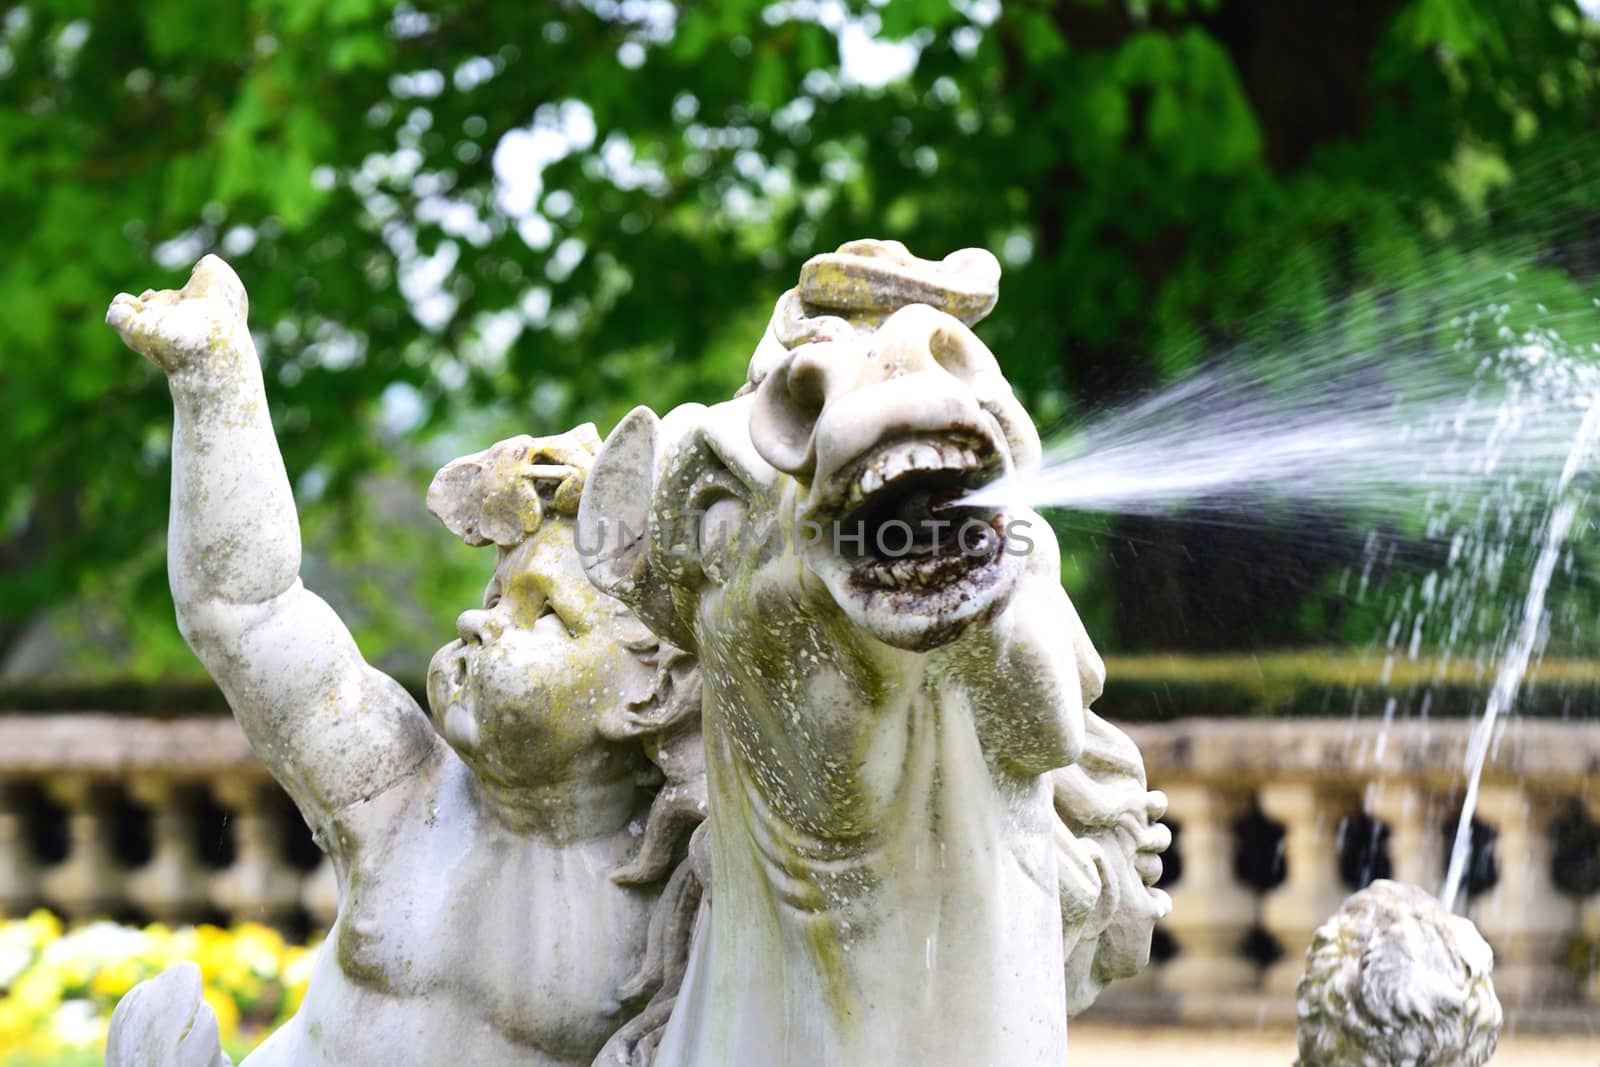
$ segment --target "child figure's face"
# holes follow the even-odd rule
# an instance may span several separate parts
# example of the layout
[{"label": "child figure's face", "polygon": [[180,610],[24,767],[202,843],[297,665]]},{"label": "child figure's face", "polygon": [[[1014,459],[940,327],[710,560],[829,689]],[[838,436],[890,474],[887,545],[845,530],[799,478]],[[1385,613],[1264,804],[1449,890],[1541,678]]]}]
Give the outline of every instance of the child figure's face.
[{"label": "child figure's face", "polygon": [[500,786],[525,787],[555,784],[593,764],[583,754],[601,743],[597,725],[604,710],[640,700],[649,693],[655,675],[627,647],[626,638],[640,629],[624,605],[594,589],[583,574],[574,542],[572,520],[549,514],[534,534],[504,555],[485,594],[483,607],[462,613],[457,623],[460,638],[438,651],[428,672],[430,705],[440,732],[477,774]]}]

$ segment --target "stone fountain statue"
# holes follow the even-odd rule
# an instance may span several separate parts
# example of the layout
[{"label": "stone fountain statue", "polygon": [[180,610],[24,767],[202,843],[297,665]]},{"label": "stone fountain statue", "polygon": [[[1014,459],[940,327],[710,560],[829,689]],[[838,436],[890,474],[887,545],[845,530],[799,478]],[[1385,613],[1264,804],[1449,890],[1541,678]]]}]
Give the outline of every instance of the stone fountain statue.
[{"label": "stone fountain statue", "polygon": [[629,605],[661,638],[698,655],[702,673],[711,884],[680,993],[653,1062],[662,1067],[722,1064],[1062,1063],[1069,1001],[1081,1009],[1102,981],[1142,966],[1166,895],[1152,889],[1169,836],[1157,823],[1165,799],[1144,789],[1142,762],[1122,734],[1085,711],[1102,687],[1102,665],[1061,586],[1055,536],[1036,514],[961,505],[962,495],[1039,458],[1039,438],[992,355],[968,328],[994,305],[999,271],[994,257],[974,249],[928,263],[892,243],[858,242],[807,263],[799,287],[780,300],[740,396],[718,405],[628,415],[596,458],[578,512],[578,539],[591,580]]},{"label": "stone fountain statue", "polygon": [[[925,262],[892,242],[857,242],[811,261],[778,306],[734,400],[627,417],[602,448],[591,426],[546,438],[517,437],[445,467],[429,489],[429,506],[460,539],[497,550],[493,582],[429,669],[429,718],[398,685],[367,665],[332,610],[299,583],[299,531],[235,274],[216,257],[204,258],[183,290],[117,297],[107,322],[168,375],[176,410],[169,568],[182,631],[226,695],[255,750],[293,798],[338,872],[341,908],[299,1013],[246,1061],[258,1065],[610,1065],[1062,1063],[1068,1020],[1109,981],[1142,968],[1167,897],[1153,887],[1170,837],[1134,744],[1086,708],[1100,691],[1103,667],[1060,584],[1055,537],[1033,513],[963,506],[963,493],[1038,458],[1040,441],[994,359],[969,328],[995,304],[999,264],[981,250]],[[178,967],[130,993],[114,1017],[107,1064],[147,1067],[225,1063],[193,967]]]},{"label": "stone fountain statue", "polygon": [[[496,546],[497,565],[481,607],[459,616],[459,637],[435,655],[427,680],[433,722],[398,684],[366,664],[339,618],[299,581],[300,541],[292,495],[271,428],[259,365],[246,324],[246,294],[230,267],[207,256],[182,291],[118,296],[107,317],[125,341],[167,373],[175,408],[169,569],[181,630],[228,699],[256,753],[292,797],[337,871],[341,906],[300,1012],[246,1061],[257,1065],[587,1064],[654,991],[636,979],[673,846],[664,829],[679,813],[640,783],[661,778],[650,757],[671,764],[686,736],[695,761],[693,703],[675,699],[677,650],[663,644],[585,579],[571,535],[581,487],[599,440],[591,426],[549,438],[515,438],[445,467],[429,492],[429,507],[468,544]],[[174,978],[170,991],[190,1000],[190,1011],[149,1018],[150,996],[128,998],[113,1029],[108,1061],[152,1067],[177,1062],[183,1042],[216,1041],[196,983]]]}]

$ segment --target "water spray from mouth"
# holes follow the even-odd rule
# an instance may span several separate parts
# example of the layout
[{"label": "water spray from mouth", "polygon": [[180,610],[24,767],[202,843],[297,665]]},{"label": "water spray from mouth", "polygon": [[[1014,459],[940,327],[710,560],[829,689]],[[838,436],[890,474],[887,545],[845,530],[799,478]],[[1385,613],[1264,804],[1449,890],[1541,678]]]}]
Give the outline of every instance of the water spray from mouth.
[{"label": "water spray from mouth", "polygon": [[[1265,361],[1237,358],[1209,367],[1148,398],[1094,417],[1059,439],[1037,469],[988,485],[953,503],[1161,517],[1234,525],[1267,524],[1265,502],[1290,501],[1391,526],[1424,525],[1427,537],[1450,545],[1447,559],[1400,600],[1388,630],[1384,678],[1399,655],[1418,660],[1430,625],[1441,675],[1452,656],[1472,655],[1491,683],[1464,765],[1464,795],[1439,899],[1454,909],[1468,868],[1479,781],[1501,716],[1509,712],[1551,629],[1546,595],[1570,543],[1586,531],[1587,478],[1600,432],[1600,368],[1592,360],[1598,351],[1575,352],[1549,326],[1517,333],[1506,327],[1504,305],[1457,319],[1463,338],[1451,349],[1432,344],[1380,360],[1348,351],[1306,352],[1302,358]],[[1514,590],[1501,582],[1536,545],[1516,609],[1503,606]],[[1472,626],[1497,617],[1495,636],[1472,650]],[[1485,325],[1493,331],[1488,346],[1475,338]],[[1395,711],[1390,698],[1378,741]]]},{"label": "water spray from mouth", "polygon": [[1397,368],[1360,355],[1308,359],[1295,368],[1263,367],[1246,360],[1204,370],[1144,400],[1101,414],[1057,440],[1039,468],[981,488],[951,505],[1017,505],[1100,513],[1223,518],[1247,516],[1268,495],[1358,512],[1413,506],[1419,498],[1446,494],[1462,505],[1515,482],[1546,485],[1563,468],[1590,398],[1600,391],[1600,368],[1559,356],[1550,338],[1530,335],[1487,361],[1470,378],[1447,355],[1408,360]]}]

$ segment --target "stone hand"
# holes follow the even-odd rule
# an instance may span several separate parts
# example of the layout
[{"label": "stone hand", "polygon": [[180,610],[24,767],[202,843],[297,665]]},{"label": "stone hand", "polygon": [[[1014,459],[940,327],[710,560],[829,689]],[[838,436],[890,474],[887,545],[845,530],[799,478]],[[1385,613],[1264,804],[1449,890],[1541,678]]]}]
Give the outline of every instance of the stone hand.
[{"label": "stone hand", "polygon": [[137,297],[124,293],[116,296],[107,312],[106,319],[128,346],[170,375],[188,369],[201,369],[237,347],[235,337],[245,326],[248,304],[243,285],[230,267],[216,255],[207,255],[196,265],[187,284],[181,290],[148,290]]},{"label": "stone hand", "polygon": [[1136,813],[1124,818],[1124,826],[1131,833],[1135,848],[1132,864],[1146,887],[1154,887],[1161,877],[1163,868],[1161,857],[1171,845],[1172,837],[1170,828],[1159,821],[1166,813],[1168,805],[1166,796],[1162,791],[1152,790],[1146,793],[1142,820]]}]

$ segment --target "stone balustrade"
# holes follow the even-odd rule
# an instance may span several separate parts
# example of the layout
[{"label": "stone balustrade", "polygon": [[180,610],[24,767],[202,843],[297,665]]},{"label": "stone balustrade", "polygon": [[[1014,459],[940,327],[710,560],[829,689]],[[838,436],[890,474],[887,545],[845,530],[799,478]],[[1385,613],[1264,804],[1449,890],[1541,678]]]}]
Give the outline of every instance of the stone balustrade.
[{"label": "stone balustrade", "polygon": [[74,713],[0,715],[0,914],[17,915],[41,904],[76,920],[102,916],[170,922],[256,920],[294,931],[330,925],[337,909],[337,891],[331,864],[320,854],[290,802],[254,756],[233,719],[215,715],[165,719]]},{"label": "stone balustrade", "polygon": [[[1094,1011],[1208,1024],[1290,1023],[1293,1019],[1294,990],[1313,931],[1349,893],[1377,876],[1409,881],[1435,892],[1440,887],[1461,804],[1470,722],[1408,720],[1385,728],[1375,720],[1290,720],[1193,720],[1127,727],[1145,756],[1151,784],[1168,792],[1175,842],[1163,886],[1173,895],[1174,911],[1161,927],[1154,964],[1139,978],[1109,989]],[[1600,724],[1513,720],[1501,725],[1484,770],[1473,836],[1475,845],[1462,904],[1496,951],[1495,983],[1512,1027],[1592,1031],[1600,1014]]]},{"label": "stone balustrade", "polygon": [[[1438,888],[1459,808],[1469,723],[1401,721],[1385,730],[1374,720],[1291,720],[1193,720],[1126,727],[1145,755],[1152,786],[1167,791],[1175,840],[1165,881],[1175,908],[1158,933],[1155,960],[1141,977],[1114,985],[1092,1011],[1095,1015],[1243,1025],[1293,1020],[1293,990],[1312,931],[1355,888],[1374,877],[1392,877]],[[233,720],[221,715],[160,719],[74,713],[0,715],[0,912],[15,916],[41,904],[74,918],[258,920],[299,932],[329,924],[337,909],[334,873],[287,800],[253,756]],[[1502,727],[1485,769],[1464,907],[1497,951],[1496,983],[1513,1027],[1592,1031],[1600,1010],[1600,725],[1515,720]]]}]

